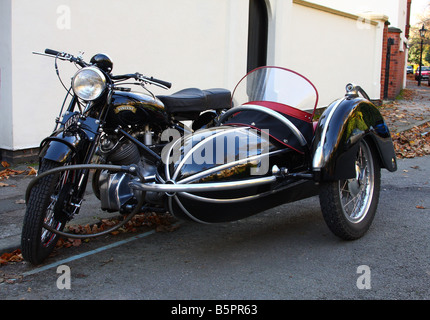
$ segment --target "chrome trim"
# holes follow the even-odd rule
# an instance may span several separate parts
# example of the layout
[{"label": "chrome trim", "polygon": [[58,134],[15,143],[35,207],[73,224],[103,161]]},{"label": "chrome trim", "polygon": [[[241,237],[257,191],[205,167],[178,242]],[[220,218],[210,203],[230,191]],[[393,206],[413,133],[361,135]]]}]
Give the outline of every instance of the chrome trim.
[{"label": "chrome trim", "polygon": [[180,194],[180,195],[193,200],[210,203],[219,204],[223,204],[238,203],[245,202],[249,200],[257,199],[273,193],[277,191],[270,191],[263,193],[259,194],[240,198],[224,199],[209,198],[205,197],[199,196],[185,192],[178,193]]},{"label": "chrome trim", "polygon": [[296,185],[302,183],[300,182],[292,182],[292,183],[284,186],[284,187],[274,190],[267,191],[259,194],[243,197],[239,198],[223,199],[211,198],[199,196],[185,192],[182,192],[178,194],[180,195],[193,200],[217,204],[222,204],[239,203],[257,199],[285,190],[286,188],[290,188],[295,186]]},{"label": "chrome trim", "polygon": [[237,160],[233,162],[228,163],[203,171],[202,171],[177,182],[178,184],[182,184],[191,182],[201,178],[212,173],[223,170],[236,165],[248,162],[257,160],[260,158],[266,157],[272,155],[283,152],[285,152],[285,148],[281,150],[277,150],[266,154],[261,154],[250,157],[243,159]]},{"label": "chrome trim", "polygon": [[181,184],[173,184],[169,183],[163,184],[149,184],[132,181],[129,184],[130,188],[140,190],[146,191],[163,192],[171,193],[182,192],[203,192],[208,191],[231,190],[239,189],[241,188],[258,186],[275,182],[277,178],[274,176],[270,176],[266,177],[240,181],[236,181],[213,183],[207,183],[189,184],[185,185]]},{"label": "chrome trim", "polygon": [[323,154],[323,149],[325,142],[328,128],[332,117],[334,113],[342,102],[346,100],[346,98],[342,98],[344,99],[340,99],[332,109],[327,117],[324,128],[322,133],[321,138],[316,148],[312,162],[313,171],[320,171],[323,166],[324,166],[325,162],[325,160]]},{"label": "chrome trim", "polygon": [[224,113],[221,117],[219,121],[221,123],[228,117],[233,114],[238,112],[245,111],[256,111],[263,112],[277,119],[291,129],[293,133],[299,140],[301,146],[306,146],[307,142],[306,140],[298,128],[290,121],[279,113],[268,108],[263,106],[247,104],[247,105],[238,106],[231,109]]}]

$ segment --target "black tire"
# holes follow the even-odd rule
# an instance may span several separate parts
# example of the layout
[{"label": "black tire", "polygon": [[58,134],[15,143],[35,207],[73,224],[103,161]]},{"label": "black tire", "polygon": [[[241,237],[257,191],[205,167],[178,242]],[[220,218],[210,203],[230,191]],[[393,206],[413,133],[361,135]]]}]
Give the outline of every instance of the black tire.
[{"label": "black tire", "polygon": [[[28,199],[26,212],[24,217],[21,241],[21,247],[23,256],[25,260],[35,265],[42,263],[54,249],[60,237],[44,228],[43,225],[44,222],[57,230],[62,231],[68,219],[65,213],[60,214],[56,213],[55,206],[61,192],[65,185],[65,173],[58,173],[49,175],[43,178],[34,186]],[[41,173],[64,165],[46,159],[42,159],[40,165],[39,172]]]},{"label": "black tire", "polygon": [[357,177],[353,179],[322,183],[319,197],[322,213],[325,221],[330,230],[338,237],[345,240],[355,240],[363,236],[368,230],[374,218],[378,205],[380,189],[380,180],[381,176],[379,163],[367,142],[362,140],[357,153],[356,166]]}]

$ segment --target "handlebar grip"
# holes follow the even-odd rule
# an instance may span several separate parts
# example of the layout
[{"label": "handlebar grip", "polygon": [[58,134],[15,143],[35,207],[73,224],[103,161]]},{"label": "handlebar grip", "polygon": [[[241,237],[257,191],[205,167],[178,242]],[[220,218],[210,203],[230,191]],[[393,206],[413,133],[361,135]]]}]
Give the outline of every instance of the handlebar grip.
[{"label": "handlebar grip", "polygon": [[54,56],[61,55],[61,52],[59,52],[55,50],[49,49],[45,49],[45,54],[54,55]]},{"label": "handlebar grip", "polygon": [[172,85],[172,83],[166,81],[160,80],[152,77],[148,79],[150,80],[157,83],[162,85],[170,89]]}]

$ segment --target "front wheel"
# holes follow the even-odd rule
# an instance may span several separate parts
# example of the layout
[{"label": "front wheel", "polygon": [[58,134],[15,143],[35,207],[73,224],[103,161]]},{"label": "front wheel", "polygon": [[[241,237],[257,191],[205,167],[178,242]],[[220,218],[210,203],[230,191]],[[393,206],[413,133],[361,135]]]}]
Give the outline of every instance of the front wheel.
[{"label": "front wheel", "polygon": [[[46,224],[55,229],[61,231],[64,229],[66,223],[69,219],[65,205],[70,194],[71,186],[74,180],[74,173],[64,172],[49,175],[41,179],[32,189],[28,200],[26,212],[24,217],[21,241],[21,248],[24,259],[35,265],[42,263],[54,249],[59,237],[58,235],[44,228],[42,224]],[[64,165],[46,159],[42,159],[40,165],[39,172],[41,173]]]},{"label": "front wheel", "polygon": [[356,176],[350,179],[328,182],[322,184],[319,197],[322,213],[325,221],[331,231],[337,236],[345,240],[354,240],[360,238],[367,232],[374,218],[376,212],[379,199],[380,185],[380,167],[378,161],[373,156],[372,151],[367,141],[361,140],[355,162]]}]

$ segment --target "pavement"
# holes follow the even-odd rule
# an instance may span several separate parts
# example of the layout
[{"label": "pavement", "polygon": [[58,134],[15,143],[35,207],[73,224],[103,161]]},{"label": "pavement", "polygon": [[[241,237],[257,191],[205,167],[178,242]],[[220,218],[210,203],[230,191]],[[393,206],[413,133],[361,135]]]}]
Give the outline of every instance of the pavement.
[{"label": "pavement", "polygon": [[[6,252],[11,252],[20,248],[21,229],[26,207],[25,200],[25,195],[28,184],[35,177],[24,173],[19,175],[11,175],[8,179],[0,180],[0,255]],[[407,130],[417,125],[430,121],[430,88],[425,81],[419,88],[415,81],[408,80],[404,98],[403,100],[398,100],[394,101],[396,113],[386,117],[391,132],[399,132]],[[79,224],[83,225],[92,219],[98,219],[103,213],[99,208],[99,202],[89,190],[87,196],[86,200],[78,219],[74,220],[75,224]],[[38,169],[37,164],[22,164],[9,168],[15,170],[21,170],[29,172],[31,167]],[[89,185],[88,190],[92,187]],[[0,167],[0,171],[4,169]]]}]

